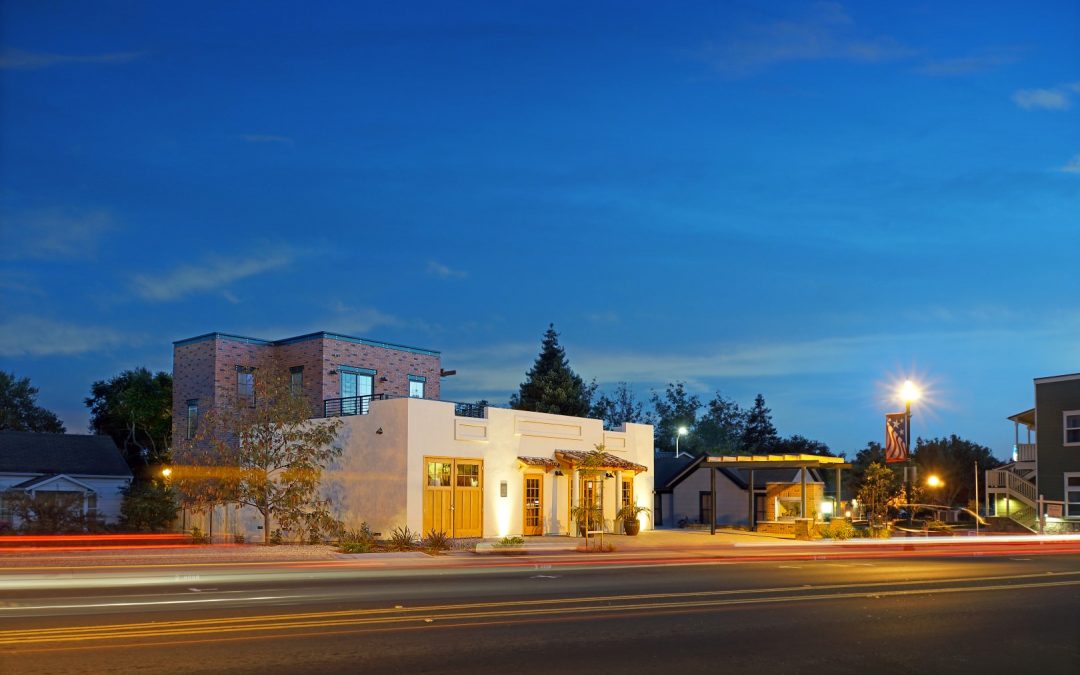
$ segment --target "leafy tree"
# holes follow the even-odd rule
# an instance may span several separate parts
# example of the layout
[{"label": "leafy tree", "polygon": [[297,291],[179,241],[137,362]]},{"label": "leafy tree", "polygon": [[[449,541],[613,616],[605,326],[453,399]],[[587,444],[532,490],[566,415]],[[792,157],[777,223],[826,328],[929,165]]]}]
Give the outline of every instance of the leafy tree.
[{"label": "leafy tree", "polygon": [[616,428],[626,423],[651,423],[651,415],[645,412],[643,403],[637,399],[631,387],[625,382],[619,382],[610,397],[606,394],[601,394],[596,400],[590,413],[591,417],[604,420],[606,428],[611,429]]},{"label": "leafy tree", "polygon": [[700,445],[708,451],[720,454],[730,454],[739,452],[742,436],[744,432],[746,414],[736,402],[726,398],[718,391],[712,400],[707,403],[705,412],[695,426],[695,434]]},{"label": "leafy tree", "polygon": [[510,404],[513,409],[585,417],[589,414],[596,384],[587,385],[570,367],[564,349],[560,346],[554,326],[550,324],[543,338],[540,352],[532,368],[527,372],[526,379],[520,386],[519,392],[511,397]]},{"label": "leafy tree", "polygon": [[866,467],[858,493],[858,499],[865,509],[872,528],[880,528],[885,526],[887,522],[888,508],[897,497],[899,489],[899,479],[893,471],[882,463],[872,462]]},{"label": "leafy tree", "polygon": [[651,398],[656,414],[655,431],[655,446],[657,451],[674,452],[676,443],[675,438],[679,427],[685,427],[691,432],[679,440],[680,451],[693,452],[700,442],[693,431],[697,422],[697,416],[702,404],[698,397],[687,392],[682,381],[668,384],[662,396],[654,391]]},{"label": "leafy tree", "polygon": [[854,458],[851,462],[852,469],[844,473],[844,490],[846,494],[851,495],[855,494],[863,483],[869,464],[876,463],[886,466],[884,450],[880,443],[871,440],[865,447],[857,451]]},{"label": "leafy tree", "polygon": [[316,532],[336,529],[337,523],[330,517],[329,501],[318,499],[319,485],[325,466],[343,452],[333,444],[342,423],[341,419],[311,420],[309,404],[304,397],[291,392],[288,371],[272,365],[257,369],[255,380],[255,404],[248,398],[226,400],[205,414],[195,439],[183,450],[183,470],[177,478],[188,504],[234,503],[256,509],[263,517],[264,543],[270,543],[273,521],[282,529]]},{"label": "leafy tree", "polygon": [[779,437],[773,424],[770,409],[766,407],[763,395],[757,394],[753,407],[746,413],[745,424],[741,441],[742,451],[749,453],[767,453],[778,443]]},{"label": "leafy tree", "polygon": [[134,482],[123,491],[123,499],[120,510],[122,525],[128,530],[157,532],[166,530],[175,519],[178,508],[175,492],[164,482],[152,480],[141,482]]},{"label": "leafy tree", "polygon": [[65,433],[65,427],[54,413],[36,404],[36,398],[39,390],[31,385],[29,378],[18,378],[12,373],[0,371],[0,430],[40,432],[49,433]]},{"label": "leafy tree", "polygon": [[924,489],[924,494],[946,505],[966,504],[975,498],[975,462],[978,462],[980,472],[1000,466],[1001,462],[994,456],[989,448],[961,438],[954,434],[946,438],[917,439],[913,453],[913,460],[919,470],[918,475],[921,483],[932,474],[938,475],[944,483],[943,487]]},{"label": "leafy tree", "polygon": [[804,454],[831,457],[835,455],[825,443],[807,438],[801,435],[796,434],[779,440],[774,445],[774,451],[778,453],[791,454]]},{"label": "leafy tree", "polygon": [[152,467],[170,462],[172,414],[172,375],[165,372],[152,373],[144,367],[124,371],[110,379],[93,382],[91,396],[85,399],[85,405],[91,410],[90,429],[93,433],[109,435],[119,447],[134,475],[141,480],[147,480]]},{"label": "leafy tree", "polygon": [[26,533],[47,534],[72,533],[85,531],[87,523],[82,509],[84,497],[82,493],[72,492],[40,492],[35,495],[20,491],[9,491],[4,497],[16,519],[20,521],[19,530]]}]

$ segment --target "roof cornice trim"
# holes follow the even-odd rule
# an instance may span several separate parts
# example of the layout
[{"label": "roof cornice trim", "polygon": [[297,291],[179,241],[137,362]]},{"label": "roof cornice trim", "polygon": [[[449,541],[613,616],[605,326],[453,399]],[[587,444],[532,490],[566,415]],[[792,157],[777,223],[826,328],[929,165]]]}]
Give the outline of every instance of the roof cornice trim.
[{"label": "roof cornice trim", "polygon": [[429,349],[352,336],[336,333],[322,331],[276,340],[271,340],[218,332],[214,332],[179,340],[173,342],[175,347],[184,346],[217,339],[221,340],[268,346],[283,346],[315,339],[329,339],[431,356],[440,356],[441,352]]}]

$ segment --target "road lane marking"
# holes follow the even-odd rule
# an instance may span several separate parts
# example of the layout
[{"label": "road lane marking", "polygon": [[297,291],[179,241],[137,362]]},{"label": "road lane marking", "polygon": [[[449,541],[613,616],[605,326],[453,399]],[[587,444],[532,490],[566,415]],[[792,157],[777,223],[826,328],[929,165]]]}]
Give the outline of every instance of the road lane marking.
[{"label": "road lane marking", "polygon": [[[610,604],[575,607],[526,608],[495,611],[460,611],[434,616],[452,626],[482,619],[507,619],[525,617],[548,617],[635,611],[682,610],[712,608],[727,606],[833,600],[909,596],[913,595],[997,591],[1011,591],[1055,587],[1080,586],[1080,579],[1039,583],[1003,584],[969,587],[955,587],[868,592],[854,592],[755,598],[731,598],[675,602]],[[98,634],[73,635],[62,633],[63,629],[49,629],[53,634],[21,635],[21,631],[11,631],[0,640],[0,644],[17,646],[35,644],[91,641],[113,639],[138,639],[246,632],[264,632],[278,629],[303,630],[349,626],[362,627],[432,623],[436,619],[430,616],[394,616],[325,618],[321,620],[268,622],[264,617],[249,617],[248,621],[258,621],[247,625],[221,626],[194,626],[164,628],[159,624],[150,624],[147,630],[109,631],[109,626],[101,627]]]},{"label": "road lane marking", "polygon": [[307,596],[295,595],[286,596],[261,596],[245,598],[205,598],[186,600],[148,601],[131,601],[104,603],[97,603],[54,605],[23,605],[7,607],[0,607],[0,611],[7,610],[43,610],[66,609],[82,609],[116,607],[154,606],[163,605],[180,605],[246,601],[265,601],[282,599],[301,598]]}]

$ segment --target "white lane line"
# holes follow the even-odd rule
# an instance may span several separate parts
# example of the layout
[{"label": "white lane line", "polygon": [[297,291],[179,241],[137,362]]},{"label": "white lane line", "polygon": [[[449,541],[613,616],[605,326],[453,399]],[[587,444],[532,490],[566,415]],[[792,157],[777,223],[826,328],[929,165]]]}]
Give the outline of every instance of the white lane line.
[{"label": "white lane line", "polygon": [[28,605],[16,606],[0,606],[0,611],[25,610],[76,609],[91,608],[126,607],[217,603],[226,602],[263,601],[303,597],[298,595],[288,595],[286,596],[262,596],[243,598],[213,598],[182,600],[130,602],[95,603],[33,606]]}]

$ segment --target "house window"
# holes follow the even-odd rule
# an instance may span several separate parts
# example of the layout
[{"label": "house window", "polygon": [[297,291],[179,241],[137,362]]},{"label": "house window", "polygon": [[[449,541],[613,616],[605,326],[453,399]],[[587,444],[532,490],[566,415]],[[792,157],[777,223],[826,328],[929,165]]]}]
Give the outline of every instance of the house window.
[{"label": "house window", "polygon": [[342,414],[350,415],[359,414],[367,414],[370,401],[373,391],[373,385],[375,370],[356,368],[342,366],[338,369],[340,373],[340,394],[342,399]]},{"label": "house window", "polygon": [[459,462],[457,465],[457,487],[480,487],[479,464],[466,464]]},{"label": "house window", "polygon": [[86,494],[86,515],[88,519],[93,520],[97,518],[97,493],[91,492]]},{"label": "house window", "polygon": [[303,366],[296,366],[290,368],[289,384],[290,388],[290,392],[292,396],[301,396],[303,393]]},{"label": "house window", "polygon": [[631,506],[633,499],[633,481],[625,478],[622,483],[620,506],[625,507]]},{"label": "house window", "polygon": [[425,394],[425,388],[426,378],[421,376],[409,375],[409,397],[414,398],[424,398]]},{"label": "house window", "polygon": [[237,396],[239,400],[248,404],[254,406],[255,402],[254,377],[254,368],[250,367],[236,366],[237,380]]},{"label": "house window", "polygon": [[1073,411],[1065,411],[1063,414],[1064,440],[1064,444],[1068,446],[1080,445],[1080,409]]},{"label": "house window", "polygon": [[1080,473],[1065,473],[1065,513],[1066,517],[1080,517]]},{"label": "house window", "polygon": [[801,497],[778,497],[776,500],[776,520],[794,520],[802,517],[802,502]]},{"label": "house window", "polygon": [[198,426],[198,399],[191,399],[187,401],[186,439],[194,439]]},{"label": "house window", "polygon": [[447,462],[427,462],[427,485],[431,487],[451,487],[451,464]]}]

